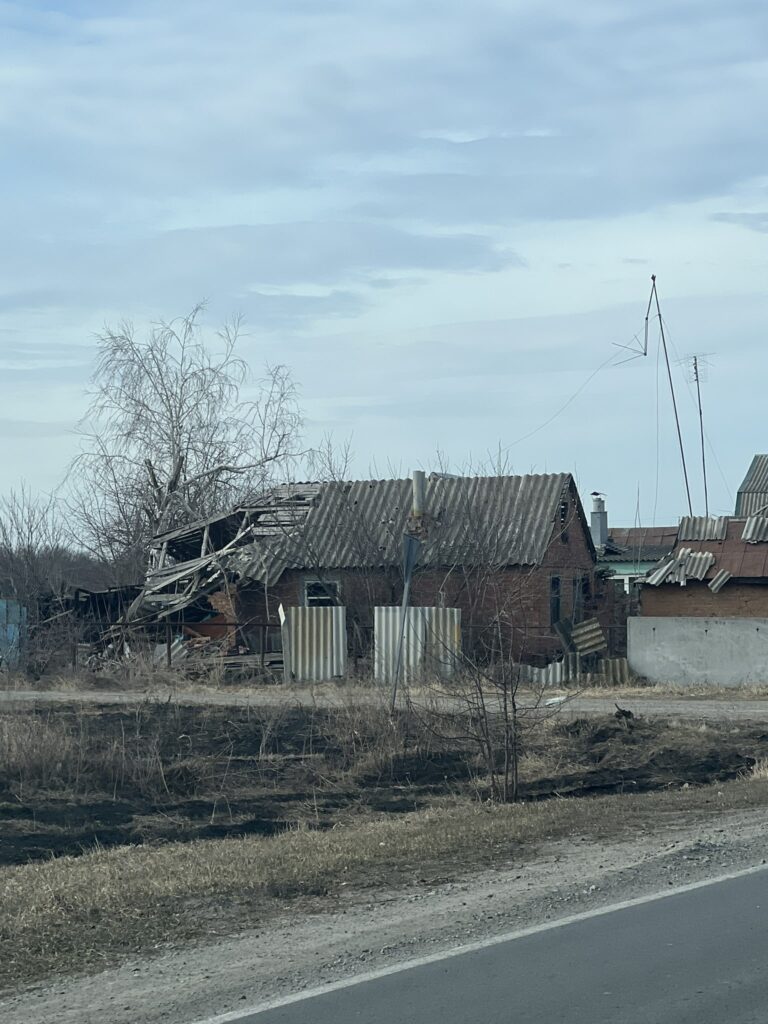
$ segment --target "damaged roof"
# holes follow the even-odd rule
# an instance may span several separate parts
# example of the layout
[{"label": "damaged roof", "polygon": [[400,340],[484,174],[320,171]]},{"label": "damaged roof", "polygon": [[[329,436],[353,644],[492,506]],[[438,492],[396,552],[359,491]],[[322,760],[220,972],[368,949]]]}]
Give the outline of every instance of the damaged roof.
[{"label": "damaged roof", "polygon": [[595,551],[572,474],[552,474],[468,478],[432,475],[426,481],[423,516],[413,517],[413,483],[411,479],[293,484],[275,488],[259,502],[158,535],[152,543],[158,554],[158,568],[148,574],[141,593],[127,613],[130,618],[149,616],[158,620],[206,602],[208,595],[234,579],[272,586],[286,569],[310,569],[315,572],[332,569],[400,567],[404,537],[408,532],[421,540],[418,565],[445,567],[535,565],[543,561],[556,527],[564,539],[569,529],[579,529],[593,555]]},{"label": "damaged roof", "polygon": [[666,583],[678,583],[683,586],[690,579],[702,579],[709,582],[711,589],[716,592],[728,583],[731,578],[750,579],[768,579],[768,518],[761,517],[739,518],[726,518],[722,539],[699,539],[685,540],[681,537],[668,558],[649,574],[647,583],[656,586]]},{"label": "damaged roof", "polygon": [[[412,517],[413,485],[411,479],[293,484],[274,489],[260,503],[241,507],[229,514],[190,524],[157,537],[152,545],[170,556],[176,564],[164,564],[146,579],[144,603],[151,605],[164,604],[168,588],[173,587],[179,598],[172,603],[174,611],[204,590],[219,585],[226,576],[272,585],[286,569],[382,568],[401,565],[404,533],[416,533],[421,540],[420,566],[536,565],[544,558],[557,522],[562,530],[581,529],[589,546],[592,541],[571,474],[550,474],[469,478],[434,475],[427,478],[423,516],[416,522]],[[576,508],[577,523],[562,518],[566,508]],[[563,505],[571,496],[576,504]]]}]

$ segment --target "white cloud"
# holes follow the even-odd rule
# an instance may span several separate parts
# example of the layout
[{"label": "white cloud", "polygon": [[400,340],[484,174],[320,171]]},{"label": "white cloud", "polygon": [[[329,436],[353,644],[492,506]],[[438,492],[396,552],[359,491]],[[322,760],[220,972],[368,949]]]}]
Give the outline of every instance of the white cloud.
[{"label": "white cloud", "polygon": [[[759,128],[768,96],[768,73],[762,46],[768,15],[763,0],[679,0],[618,0],[420,3],[403,0],[232,0],[215,8],[205,0],[176,5],[106,0],[0,3],[0,216],[4,225],[0,298],[6,333],[0,333],[0,389],[6,417],[67,422],[79,406],[94,332],[104,319],[172,317],[208,295],[211,321],[241,307],[255,336],[254,361],[275,349],[292,361],[315,420],[355,426],[363,470],[369,449],[381,463],[411,456],[415,426],[425,443],[448,437],[457,450],[492,446],[550,401],[552,386],[541,384],[550,359],[559,361],[554,390],[561,395],[596,361],[599,346],[636,330],[629,310],[642,309],[649,271],[658,270],[668,300],[687,300],[682,332],[701,333],[695,302],[708,295],[710,321],[722,324],[722,381],[753,347],[765,311],[752,299],[765,280],[766,146]],[[580,457],[601,486],[633,494],[645,446],[608,389],[599,415],[532,442],[522,462],[565,469]],[[739,466],[753,445],[744,402],[722,392],[717,432]],[[63,448],[19,436],[15,445],[38,444],[27,463],[49,479]],[[359,403],[361,395],[378,413],[375,429]],[[19,465],[5,462],[0,487],[7,486]],[[618,451],[599,453],[601,429]],[[431,388],[447,388],[441,399],[419,400]],[[600,312],[627,303],[620,319]],[[647,408],[648,393],[639,387],[637,409]],[[341,353],[328,365],[326,345]],[[518,371],[531,398],[521,399]]]}]

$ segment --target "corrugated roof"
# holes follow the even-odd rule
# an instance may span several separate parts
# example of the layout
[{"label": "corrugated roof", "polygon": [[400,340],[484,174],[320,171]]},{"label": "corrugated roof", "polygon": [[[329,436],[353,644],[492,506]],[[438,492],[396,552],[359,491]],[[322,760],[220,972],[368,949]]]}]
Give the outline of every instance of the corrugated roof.
[{"label": "corrugated roof", "polygon": [[619,550],[608,550],[600,556],[600,562],[655,562],[671,552],[677,542],[678,526],[655,527],[613,528],[609,531],[609,540],[611,547]]},{"label": "corrugated roof", "polygon": [[728,520],[727,517],[687,516],[681,519],[678,531],[678,541],[684,541],[703,540],[708,541],[725,539]]},{"label": "corrugated roof", "polygon": [[718,593],[727,582],[732,578],[731,574],[728,570],[722,569],[717,572],[708,585],[709,589],[714,593]]},{"label": "corrugated roof", "polygon": [[715,564],[715,555],[711,552],[690,552],[686,560],[684,567],[685,579],[692,579],[703,580],[709,569]]},{"label": "corrugated roof", "polygon": [[[468,478],[429,477],[426,486],[423,547],[418,562],[422,565],[535,565],[543,559],[550,541],[559,506],[569,488],[575,489],[570,473]],[[403,536],[409,526],[412,504],[412,483],[411,479],[325,483],[294,542],[286,548],[286,567],[320,569],[401,565]],[[573,529],[584,528],[581,522],[568,524]]]},{"label": "corrugated roof", "polygon": [[671,557],[664,560],[658,567],[648,574],[647,579],[647,583],[653,586],[657,586],[666,581],[677,562],[675,558]]},{"label": "corrugated roof", "polygon": [[[411,479],[291,485],[274,491],[259,504],[240,508],[230,515],[196,523],[166,535],[169,550],[176,559],[199,554],[204,537],[217,529],[215,543],[225,543],[213,553],[162,569],[147,582],[157,593],[219,568],[236,577],[273,585],[287,568],[320,570],[401,566],[404,534],[410,532],[422,540],[418,564],[445,567],[486,565],[491,567],[540,564],[550,544],[556,523],[562,529],[581,530],[591,546],[591,540],[573,479],[570,473],[476,478],[431,476],[427,481],[423,518],[417,522],[412,517],[412,483]],[[575,496],[576,522],[560,522],[560,505],[570,495]]]},{"label": "corrugated roof", "polygon": [[571,639],[576,650],[579,655],[587,655],[608,648],[607,640],[604,632],[598,620],[594,618],[581,623],[571,629]]},{"label": "corrugated roof", "polygon": [[747,518],[742,533],[742,540],[751,543],[759,543],[768,541],[768,516],[762,515],[755,515]]},{"label": "corrugated roof", "polygon": [[736,516],[748,516],[756,513],[761,508],[768,505],[768,454],[756,454],[738,491],[735,513]]},{"label": "corrugated roof", "polygon": [[694,551],[689,547],[683,547],[676,550],[671,558],[666,560],[648,576],[647,581],[650,585],[657,586],[663,583],[676,583],[682,586],[686,585],[689,579],[703,580],[715,562],[715,555],[708,551]]}]

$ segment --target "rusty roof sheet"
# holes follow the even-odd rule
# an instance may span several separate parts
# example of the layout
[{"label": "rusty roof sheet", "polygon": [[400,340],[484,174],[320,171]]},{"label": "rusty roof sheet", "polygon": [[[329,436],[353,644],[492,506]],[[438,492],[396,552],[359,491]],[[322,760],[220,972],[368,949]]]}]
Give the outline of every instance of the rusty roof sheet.
[{"label": "rusty roof sheet", "polygon": [[705,540],[703,541],[721,540],[725,539],[728,521],[727,517],[688,516],[681,519],[678,531],[678,541],[684,541]]}]

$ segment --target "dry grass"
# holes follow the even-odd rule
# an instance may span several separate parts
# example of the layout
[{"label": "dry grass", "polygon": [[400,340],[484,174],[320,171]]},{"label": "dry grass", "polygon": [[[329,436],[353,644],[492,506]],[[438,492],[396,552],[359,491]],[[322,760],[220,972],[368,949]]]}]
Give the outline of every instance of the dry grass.
[{"label": "dry grass", "polygon": [[151,847],[130,847],[5,869],[0,874],[0,987],[14,986],[55,972],[94,969],[131,954],[151,952],[166,944],[237,929],[285,909],[287,899],[330,896],[341,890],[412,882],[529,858],[543,841],[584,834],[595,840],[635,835],[639,826],[650,832],[682,821],[720,814],[727,810],[768,805],[768,782],[761,780],[749,786],[737,781],[718,786],[638,796],[616,796],[587,800],[556,800],[532,805],[486,806],[455,800],[440,809],[322,832],[298,831],[271,838],[231,839]]},{"label": "dry grass", "polygon": [[[768,751],[761,730],[744,725],[640,720],[629,730],[608,717],[571,723],[549,720],[526,735],[520,774],[528,786],[538,780],[545,795],[590,781],[597,787],[625,779],[671,788],[651,794],[551,800],[495,807],[471,799],[472,786],[448,774],[454,755],[465,768],[474,748],[457,746],[441,714],[442,746],[419,717],[391,722],[384,708],[350,699],[334,709],[215,709],[145,704],[137,709],[28,711],[0,715],[0,779],[15,801],[11,828],[23,796],[35,810],[55,793],[67,805],[81,793],[104,793],[111,799],[134,792],[152,795],[152,813],[181,815],[180,793],[190,793],[197,804],[206,793],[214,814],[239,793],[250,814],[261,812],[279,777],[283,794],[304,798],[306,820],[318,815],[317,796],[329,796],[324,831],[298,827],[278,835],[121,847],[0,869],[0,986],[9,986],[57,972],[90,969],[168,944],[235,930],[285,910],[288,900],[322,901],[342,891],[415,882],[530,858],[543,841],[581,835],[597,840],[666,828],[670,823],[734,809],[768,805]],[[758,759],[752,781],[680,789],[680,785],[713,759],[709,779],[726,765],[732,776],[744,764],[743,754]],[[365,800],[403,797],[413,809],[419,784],[422,811],[386,816]]]}]

